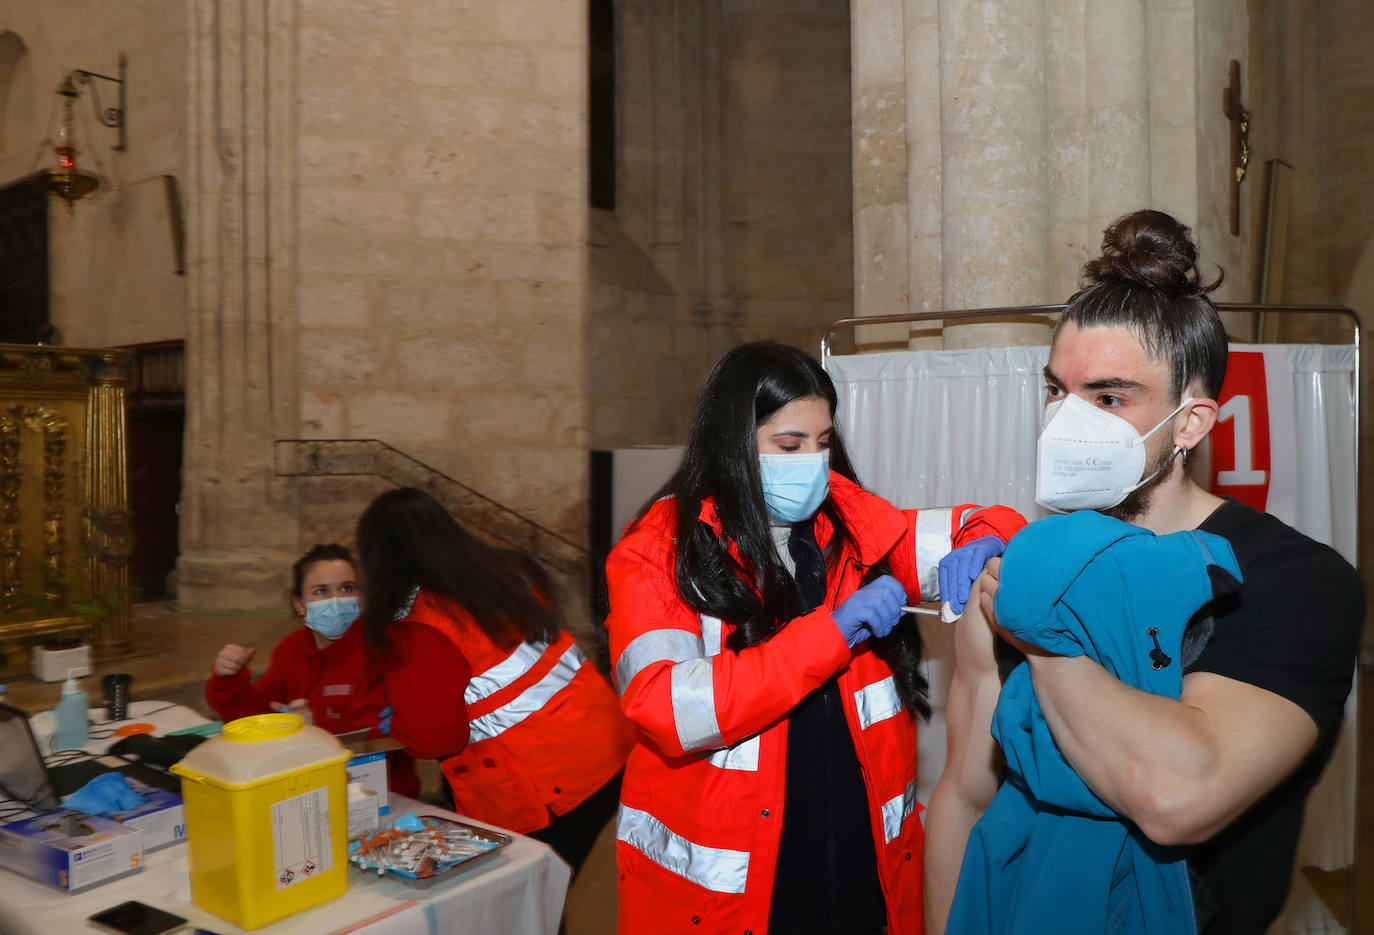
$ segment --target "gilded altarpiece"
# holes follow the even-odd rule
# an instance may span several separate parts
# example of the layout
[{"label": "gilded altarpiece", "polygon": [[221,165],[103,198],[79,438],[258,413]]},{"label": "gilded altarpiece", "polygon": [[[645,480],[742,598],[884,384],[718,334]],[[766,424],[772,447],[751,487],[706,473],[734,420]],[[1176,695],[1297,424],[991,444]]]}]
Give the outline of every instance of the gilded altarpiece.
[{"label": "gilded altarpiece", "polygon": [[130,550],[125,431],[125,355],[118,351],[0,344],[0,647],[8,669],[16,666],[33,642],[79,636],[89,639],[99,649],[116,650],[129,642],[128,562]]}]

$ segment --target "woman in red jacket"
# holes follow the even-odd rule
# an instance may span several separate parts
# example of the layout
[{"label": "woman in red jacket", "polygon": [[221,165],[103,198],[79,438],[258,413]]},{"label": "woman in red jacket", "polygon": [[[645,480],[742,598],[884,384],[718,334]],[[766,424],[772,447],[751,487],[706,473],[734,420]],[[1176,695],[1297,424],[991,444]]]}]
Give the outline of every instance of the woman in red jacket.
[{"label": "woman in red jacket", "polygon": [[341,544],[316,545],[294,564],[291,606],[304,625],[281,641],[273,650],[267,671],[253,682],[247,667],[257,650],[231,643],[224,646],[216,657],[205,692],[208,703],[225,721],[275,710],[290,710],[337,734],[376,726],[385,701],[378,690],[369,686],[360,628],[351,627],[359,615],[359,589],[352,553]]},{"label": "woman in red jacket", "polygon": [[621,706],[640,731],[625,771],[618,828],[619,926],[623,933],[916,933],[922,929],[922,833],[916,789],[916,717],[928,714],[917,629],[902,605],[938,600],[941,560],[953,602],[1024,520],[1001,507],[900,510],[859,486],[834,426],[836,390],[821,366],[800,350],[758,341],[731,350],[715,366],[702,389],[680,467],[607,558],[610,646]]},{"label": "woman in red jacket", "polygon": [[563,626],[550,579],[535,561],[516,551],[490,547],[465,531],[439,503],[419,489],[403,488],[377,496],[359,519],[357,539],[368,597],[363,624],[368,645],[382,665],[391,712],[390,735],[417,757],[438,758],[459,813],[547,841],[577,870],[615,809],[622,769],[633,738],[609,684],[585,658]]},{"label": "woman in red jacket", "polygon": [[[315,545],[293,565],[291,607],[305,624],[274,646],[267,670],[254,682],[247,667],[257,650],[231,643],[224,646],[215,659],[204,693],[209,704],[224,721],[271,711],[290,711],[335,734],[377,728],[386,702],[381,683],[370,668],[364,649],[362,628],[354,625],[360,614],[360,587],[352,553],[340,544]],[[419,786],[412,759],[396,752],[388,756],[390,790],[413,797]]]}]

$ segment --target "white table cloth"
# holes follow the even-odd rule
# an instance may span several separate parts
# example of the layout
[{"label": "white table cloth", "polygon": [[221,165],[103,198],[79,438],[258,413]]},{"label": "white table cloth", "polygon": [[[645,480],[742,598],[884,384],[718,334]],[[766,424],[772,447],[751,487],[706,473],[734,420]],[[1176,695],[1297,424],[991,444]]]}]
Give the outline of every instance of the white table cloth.
[{"label": "white table cloth", "polygon": [[[572,870],[548,845],[513,833],[512,840],[499,855],[426,890],[396,878],[349,867],[348,888],[344,895],[254,931],[268,935],[382,935],[472,935],[489,932],[516,935],[555,935]],[[185,842],[145,854],[142,870],[71,895],[0,867],[0,935],[52,935],[93,930],[85,921],[90,915],[132,898],[190,919],[193,925],[219,934],[244,931],[191,904]],[[140,701],[130,707],[131,720],[146,720],[162,733],[205,722],[190,709]],[[392,793],[390,800],[391,817],[409,810],[483,824]],[[51,729],[41,714],[33,720],[41,745]],[[110,741],[93,739],[87,750],[98,755]]]}]

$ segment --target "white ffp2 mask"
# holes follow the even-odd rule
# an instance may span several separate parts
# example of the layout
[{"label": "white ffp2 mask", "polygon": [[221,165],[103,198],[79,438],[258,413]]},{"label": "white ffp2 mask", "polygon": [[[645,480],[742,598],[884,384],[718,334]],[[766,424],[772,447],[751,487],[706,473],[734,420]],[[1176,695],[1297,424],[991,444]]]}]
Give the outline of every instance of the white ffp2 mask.
[{"label": "white ffp2 mask", "polygon": [[[1046,407],[1043,427],[1037,446],[1036,502],[1047,508],[1062,512],[1082,509],[1105,510],[1115,506],[1154,477],[1143,478],[1146,462],[1146,440],[1192,402],[1194,398],[1187,399],[1143,436],[1127,421],[1070,394]],[[1182,450],[1175,445],[1172,455]]]}]

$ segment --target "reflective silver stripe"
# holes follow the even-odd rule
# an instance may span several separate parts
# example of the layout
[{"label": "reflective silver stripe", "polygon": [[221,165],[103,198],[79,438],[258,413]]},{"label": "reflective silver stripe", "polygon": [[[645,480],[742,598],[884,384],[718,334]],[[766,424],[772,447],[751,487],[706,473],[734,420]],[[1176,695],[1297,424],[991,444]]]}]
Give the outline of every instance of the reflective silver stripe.
[{"label": "reflective silver stripe", "polygon": [[680,742],[685,752],[722,747],[723,741],[715,713],[712,660],[708,657],[699,657],[676,664],[671,671],[670,692],[675,723]]},{"label": "reflective silver stripe", "polygon": [[855,701],[861,730],[865,730],[874,724],[898,714],[904,707],[897,690],[894,677],[889,677],[866,686],[855,692]]},{"label": "reflective silver stripe", "polygon": [[505,705],[470,721],[470,742],[474,743],[497,736],[539,710],[562,689],[567,686],[586,660],[578,647],[574,644],[565,651],[553,668],[538,681]]},{"label": "reflective silver stripe", "polygon": [[616,687],[622,694],[635,676],[647,666],[665,660],[674,663],[670,672],[670,695],[679,741],[685,751],[716,749],[710,759],[717,767],[757,770],[757,744],[750,748],[748,739],[730,749],[718,750],[724,743],[715,714],[712,656],[721,652],[721,620],[703,614],[700,618],[703,632],[700,638],[687,631],[667,628],[647,632],[637,637],[622,651],[615,670]]},{"label": "reflective silver stripe", "polygon": [[622,694],[637,674],[653,663],[664,661],[679,663],[702,655],[702,641],[689,631],[669,628],[646,631],[630,642],[620,654],[615,670],[615,680],[618,691]]},{"label": "reflective silver stripe", "polygon": [[917,803],[916,790],[916,782],[914,778],[907,786],[904,792],[884,803],[881,810],[882,814],[885,839],[885,843],[890,842],[900,834],[906,818],[910,816],[915,809]]},{"label": "reflective silver stripe", "polygon": [[749,852],[711,847],[693,842],[674,832],[649,813],[623,805],[619,809],[617,839],[636,849],[655,864],[708,890],[721,893],[740,894],[745,892],[750,856]]},{"label": "reflective silver stripe", "polygon": [[[716,750],[707,757],[708,762],[717,768],[741,771],[758,771],[759,740],[757,735],[753,735],[727,748]],[[719,618],[701,613],[702,643],[706,655],[711,656],[718,655],[722,649],[722,624]]]},{"label": "reflective silver stripe", "polygon": [[939,600],[938,562],[952,549],[952,531],[953,509],[949,507],[922,509],[917,513],[915,533],[915,556],[922,602]]},{"label": "reflective silver stripe", "polygon": [[719,654],[722,648],[722,624],[720,618],[714,617],[704,614],[699,615],[702,634],[702,643],[704,654],[709,656]]},{"label": "reflective silver stripe", "polygon": [[715,751],[708,756],[708,761],[717,768],[753,772],[758,771],[759,749],[759,736],[755,734],[730,747]]},{"label": "reflective silver stripe", "polygon": [[464,702],[470,705],[512,684],[531,669],[538,661],[550,645],[545,642],[530,643],[525,641],[500,662],[473,676],[464,693]]}]

